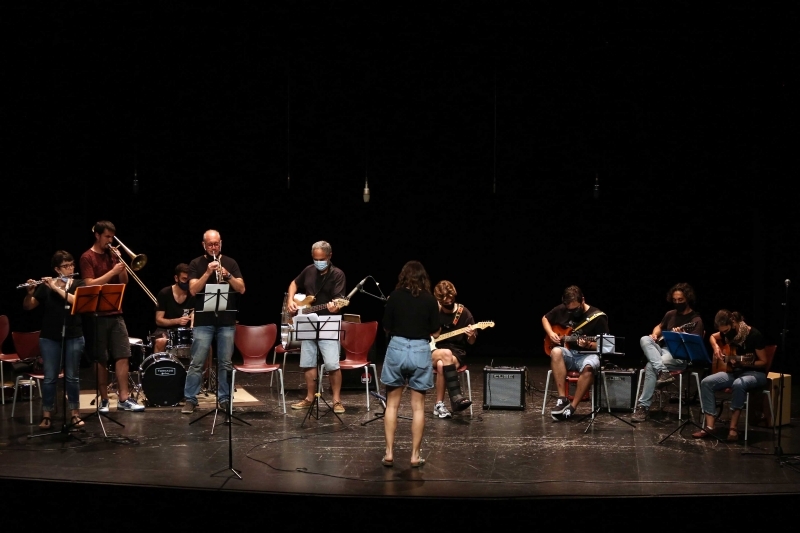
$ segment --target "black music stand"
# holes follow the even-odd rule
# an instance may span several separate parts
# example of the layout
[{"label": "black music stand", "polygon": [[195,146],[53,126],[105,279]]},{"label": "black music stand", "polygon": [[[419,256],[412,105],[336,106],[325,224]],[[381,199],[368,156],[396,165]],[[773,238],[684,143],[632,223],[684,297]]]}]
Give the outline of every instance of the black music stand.
[{"label": "black music stand", "polygon": [[[703,365],[708,365],[712,362],[706,349],[701,335],[680,332],[668,331],[663,331],[662,335],[673,358]],[[682,432],[683,428],[690,424],[701,430],[706,430],[703,426],[699,425],[693,421],[689,405],[687,404],[688,415],[685,421],[658,443],[661,444],[677,432]],[[712,437],[720,441],[719,437],[711,433],[707,433]],[[687,388],[690,384],[690,380],[687,380]],[[682,390],[679,394],[683,394]],[[700,397],[700,390],[698,394]]]},{"label": "black music stand", "polygon": [[[600,365],[599,376],[602,381],[602,384],[595,379],[594,393],[595,403],[593,411],[581,419],[582,421],[590,417],[590,421],[583,433],[586,433],[592,427],[596,419],[602,414],[607,414],[617,419],[634,428],[634,424],[622,418],[610,411],[610,404],[604,412],[602,408],[602,401],[603,391],[606,387],[606,383],[602,368],[603,358],[606,355],[615,356],[624,356],[624,353],[615,351],[617,340],[624,340],[624,338],[606,334],[597,335],[597,351],[591,353],[596,353],[600,361]],[[606,397],[608,395],[606,389]]]},{"label": "black music stand", "polygon": [[96,382],[95,411],[82,420],[86,421],[95,415],[100,423],[105,439],[109,438],[102,421],[103,417],[124,428],[125,426],[112,418],[106,413],[101,413],[100,411],[99,372],[97,357],[97,320],[100,312],[120,311],[126,284],[107,284],[105,285],[84,286],[76,288],[71,314],[91,314],[94,330],[93,339],[94,343],[93,350]]},{"label": "black music stand", "polygon": [[[62,387],[65,394],[67,390],[66,379],[66,326],[67,316],[75,313],[70,311],[71,306],[68,301],[68,297],[67,290],[65,290],[65,297],[64,310],[62,314],[61,342],[60,361],[61,361],[60,368],[64,370],[64,376],[62,379]],[[64,417],[61,430],[44,433],[40,433],[35,435],[28,435],[28,439],[58,434],[67,436],[67,438],[74,438],[83,444],[84,440],[70,432],[70,428],[75,427],[74,423],[67,423],[67,406],[68,400],[65,399],[63,405],[63,415]],[[59,395],[56,394],[56,401]]]},{"label": "black music stand", "polygon": [[[320,316],[315,313],[305,314],[298,314],[293,320],[297,340],[306,341],[314,341],[317,345],[317,368],[319,368],[319,361],[322,356],[318,343],[321,340],[339,340],[341,329],[341,315],[326,315]],[[319,390],[314,395],[314,399],[308,409],[300,427],[304,427],[306,421],[312,417],[318,420],[330,412],[334,414],[341,424],[345,424],[332,407],[322,396]],[[319,401],[323,401],[329,410],[320,415]],[[318,372],[318,379],[320,384],[322,379],[322,372]]]}]

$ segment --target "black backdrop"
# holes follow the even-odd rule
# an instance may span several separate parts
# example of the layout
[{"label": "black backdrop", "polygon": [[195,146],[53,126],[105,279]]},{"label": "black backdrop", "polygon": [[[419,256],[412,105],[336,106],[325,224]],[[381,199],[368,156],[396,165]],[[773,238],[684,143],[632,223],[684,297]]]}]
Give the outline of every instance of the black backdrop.
[{"label": "black backdrop", "polygon": [[[10,315],[13,329],[38,329],[37,313],[22,313],[20,282],[48,274],[51,253],[63,248],[78,256],[92,244],[92,223],[110,218],[127,247],[150,258],[140,277],[153,293],[171,283],[173,266],[199,255],[202,232],[213,227],[222,233],[223,251],[239,261],[248,287],[238,319],[245,325],[277,321],[282,297],[291,279],[310,261],[310,245],[321,238],[333,243],[333,261],[347,273],[349,287],[371,274],[388,296],[405,261],[418,258],[434,280],[451,279],[478,320],[494,320],[498,326],[482,335],[481,349],[496,356],[541,357],[539,317],[558,302],[565,285],[580,284],[590,302],[609,313],[612,332],[628,337],[628,351],[638,356],[637,342],[666,312],[665,291],[678,280],[694,284],[707,323],[721,306],[736,309],[777,343],[784,323],[785,279],[797,278],[794,154],[790,149],[790,127],[796,124],[797,9],[679,2],[659,6],[598,2],[587,8],[496,3],[434,3],[423,10],[358,2],[162,2],[155,6],[121,2],[26,3],[3,10],[2,25],[9,42],[4,56],[2,230],[5,247],[0,313]],[[144,337],[153,327],[151,302],[132,281],[125,306],[131,336]],[[358,293],[348,309],[368,320],[381,318],[382,302]],[[791,287],[787,320],[790,330],[798,322]],[[371,202],[361,200],[365,177],[369,178]]]}]

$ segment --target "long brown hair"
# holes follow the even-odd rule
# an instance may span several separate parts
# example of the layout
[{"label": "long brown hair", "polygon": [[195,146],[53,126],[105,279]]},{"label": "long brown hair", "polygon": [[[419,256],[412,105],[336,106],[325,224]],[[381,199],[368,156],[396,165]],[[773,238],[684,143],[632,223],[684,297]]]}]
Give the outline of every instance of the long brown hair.
[{"label": "long brown hair", "polygon": [[418,261],[413,260],[407,262],[402,269],[398,277],[398,282],[395,289],[408,289],[414,297],[418,296],[422,290],[430,292],[430,283],[428,275],[423,265]]}]

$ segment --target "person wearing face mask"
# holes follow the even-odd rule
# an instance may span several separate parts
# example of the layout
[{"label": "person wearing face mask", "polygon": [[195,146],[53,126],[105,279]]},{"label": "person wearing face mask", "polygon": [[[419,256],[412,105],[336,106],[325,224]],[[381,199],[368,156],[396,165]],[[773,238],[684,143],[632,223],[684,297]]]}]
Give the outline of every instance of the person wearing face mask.
[{"label": "person wearing face mask", "polygon": [[[181,263],[176,266],[174,276],[175,283],[160,290],[156,298],[158,302],[155,315],[155,320],[157,327],[154,333],[154,353],[160,353],[165,352],[169,332],[177,328],[192,327],[194,318],[195,298],[189,292],[189,265]],[[184,310],[190,310],[188,316]]]},{"label": "person wearing face mask", "polygon": [[648,419],[650,407],[656,386],[673,382],[674,378],[669,371],[684,369],[688,365],[687,361],[673,358],[662,338],[662,331],[672,331],[704,335],[703,321],[699,313],[693,309],[695,302],[695,294],[692,286],[687,283],[677,283],[667,292],[666,301],[674,307],[664,315],[661,322],[654,327],[650,335],[643,336],[640,340],[640,345],[647,360],[641,394],[630,421],[638,423]]},{"label": "person wearing face mask", "polygon": [[[197,395],[201,388],[204,368],[212,343],[216,337],[216,353],[218,361],[217,388],[217,400],[219,408],[230,413],[230,383],[229,378],[232,367],[231,359],[233,354],[238,296],[245,294],[245,284],[238,263],[228,255],[222,255],[222,242],[220,232],[211,229],[204,232],[202,244],[205,253],[190,262],[188,275],[189,281],[189,293],[192,297],[206,292],[206,284],[229,284],[226,302],[226,311],[196,313],[194,320],[191,360],[187,374],[184,392],[185,402],[181,412],[185,414],[192,414],[198,404]],[[202,305],[203,300],[206,296],[197,297],[197,303]]]},{"label": "person wearing face mask", "polygon": [[746,361],[730,360],[732,371],[722,371],[709,375],[701,381],[701,399],[705,420],[704,429],[691,434],[695,438],[709,438],[714,430],[716,414],[715,391],[731,388],[732,392],[730,405],[731,413],[727,441],[738,441],[737,425],[746,398],[747,390],[755,388],[759,390],[765,387],[767,383],[766,371],[767,359],[765,350],[766,342],[761,332],[745,323],[740,313],[723,309],[717,313],[714,322],[718,331],[709,338],[715,361],[724,361],[722,347],[727,345],[735,350],[736,354],[742,356],[752,355],[752,360]]},{"label": "person wearing face mask", "polygon": [[[287,310],[292,314],[296,314],[299,309],[294,295],[301,293],[314,296],[313,306],[326,306],[316,313],[321,316],[340,314],[340,309],[333,300],[344,297],[346,289],[346,278],[344,272],[331,263],[332,249],[327,241],[318,241],[312,245],[311,254],[313,263],[303,269],[297,277],[290,283],[287,293]],[[341,372],[339,368],[340,344],[338,340],[321,339],[319,340],[303,340],[301,346],[300,367],[304,370],[307,392],[305,398],[291,405],[292,409],[307,409],[313,404],[316,388],[318,350],[322,357],[329,376],[332,395],[334,413],[341,414],[345,412],[340,395],[342,380]]]},{"label": "person wearing face mask", "polygon": [[445,388],[449,393],[452,410],[456,412],[469,408],[472,402],[462,394],[457,369],[465,363],[466,357],[466,349],[475,343],[478,331],[470,326],[476,323],[472,314],[465,306],[455,303],[456,290],[453,284],[446,280],[442,280],[436,285],[433,293],[439,305],[439,322],[441,326],[441,335],[452,331],[466,328],[465,332],[450,338],[436,345],[436,349],[431,352],[432,363],[437,372],[435,383],[436,401],[433,412],[435,418],[451,418],[452,414],[445,405],[444,400]]},{"label": "person wearing face mask", "polygon": [[[601,367],[598,354],[586,353],[597,349],[596,336],[609,333],[607,316],[599,309],[586,303],[584,296],[580,288],[574,285],[566,288],[562,296],[562,303],[552,309],[541,318],[546,337],[546,341],[550,342],[551,367],[558,392],[558,397],[550,414],[555,421],[571,419],[584,396],[594,382],[594,377]],[[573,400],[570,402],[566,394],[566,379],[568,371],[580,372]],[[564,337],[561,332],[569,332],[570,336],[576,337],[575,341],[563,346]]]}]

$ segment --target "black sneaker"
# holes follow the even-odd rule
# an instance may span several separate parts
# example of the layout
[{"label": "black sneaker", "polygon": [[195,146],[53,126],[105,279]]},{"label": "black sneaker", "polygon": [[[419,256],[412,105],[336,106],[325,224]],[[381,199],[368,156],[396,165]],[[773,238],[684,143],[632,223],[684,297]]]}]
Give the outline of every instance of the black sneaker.
[{"label": "black sneaker", "polygon": [[569,403],[562,411],[560,414],[554,415],[551,414],[552,418],[557,421],[568,420],[573,416],[575,412],[575,408]]},{"label": "black sneaker", "polygon": [[229,413],[230,411],[230,405],[229,401],[225,400],[219,402],[219,408],[225,412],[225,413]]},{"label": "black sneaker", "polygon": [[658,372],[657,383],[658,384],[662,385],[674,382],[674,378],[668,370],[662,370]]},{"label": "black sneaker", "polygon": [[631,418],[631,422],[637,423],[646,421],[649,417],[649,407],[645,407],[638,404],[635,409]]},{"label": "black sneaker", "polygon": [[560,415],[564,410],[570,403],[567,397],[558,397],[555,405],[551,411],[551,416]]},{"label": "black sneaker", "polygon": [[192,414],[196,408],[196,404],[190,401],[186,401],[181,411],[182,414]]}]

